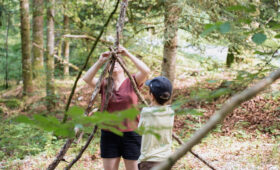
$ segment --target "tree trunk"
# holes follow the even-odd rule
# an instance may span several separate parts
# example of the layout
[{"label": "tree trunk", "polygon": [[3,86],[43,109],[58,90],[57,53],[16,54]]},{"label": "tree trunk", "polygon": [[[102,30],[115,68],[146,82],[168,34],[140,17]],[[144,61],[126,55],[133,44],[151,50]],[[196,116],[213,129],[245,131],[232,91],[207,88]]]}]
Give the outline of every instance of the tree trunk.
[{"label": "tree trunk", "polygon": [[29,12],[29,4],[28,0],[20,0],[20,4],[21,20],[21,33],[22,53],[22,68],[23,88],[23,95],[30,95],[30,94],[32,91],[32,67],[31,62],[30,39],[30,31]]},{"label": "tree trunk", "polygon": [[46,82],[47,102],[47,109],[50,111],[54,109],[55,107],[55,99],[54,72],[54,46],[55,42],[54,33],[54,18],[53,20],[54,14],[54,0],[47,0],[47,46],[46,65]]},{"label": "tree trunk", "polygon": [[165,11],[164,18],[165,16],[164,23],[165,27],[164,34],[164,49],[163,54],[162,71],[162,75],[165,76],[173,83],[175,76],[176,67],[175,69],[176,59],[177,41],[178,21],[179,15],[181,10],[177,4],[177,0],[166,0],[164,6],[165,4]]},{"label": "tree trunk", "polygon": [[[70,44],[69,40],[66,38],[65,37],[63,51],[64,57],[64,61],[68,63],[69,63],[69,58]],[[66,34],[70,33],[69,32],[69,17],[65,15],[64,16],[64,29]],[[67,76],[69,76],[69,66],[68,64],[64,64],[64,74],[65,78]]]},{"label": "tree trunk", "polygon": [[44,69],[43,58],[43,51],[42,49],[44,48],[43,43],[44,43],[43,36],[43,14],[44,10],[43,5],[44,0],[33,0],[33,33],[32,52],[32,61],[33,75],[35,79],[42,77]]},{"label": "tree trunk", "polygon": [[10,20],[10,16],[11,16],[9,12],[7,15],[7,25],[6,40],[5,46],[6,50],[6,57],[5,72],[5,89],[8,89],[9,86],[8,81],[8,77],[9,79],[8,74],[8,63],[9,65],[8,59],[9,45],[8,47],[9,36]]}]

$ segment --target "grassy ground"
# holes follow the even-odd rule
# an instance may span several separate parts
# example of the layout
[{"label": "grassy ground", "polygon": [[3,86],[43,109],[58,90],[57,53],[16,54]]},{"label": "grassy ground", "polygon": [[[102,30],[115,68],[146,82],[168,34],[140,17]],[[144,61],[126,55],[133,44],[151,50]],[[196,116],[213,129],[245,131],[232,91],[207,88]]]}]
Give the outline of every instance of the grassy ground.
[{"label": "grassy ground", "polygon": [[[280,169],[280,142],[279,138],[275,138],[260,134],[258,136],[247,134],[242,137],[224,136],[214,132],[206,138],[198,145],[193,148],[193,151],[198,154],[218,169]],[[17,159],[8,161],[2,160],[0,168],[5,169],[44,169],[53,159],[58,147],[55,149],[46,149],[45,151],[33,156],[28,156],[21,160]],[[80,160],[72,169],[82,170],[83,169],[91,169],[102,170],[102,161],[99,156],[99,135],[98,135]],[[192,155],[189,153],[179,161],[177,162],[173,169],[181,170],[182,169],[208,169],[207,167]],[[65,158],[68,161],[72,160],[82,144],[77,145],[79,146],[72,147]],[[62,162],[58,167],[58,169],[63,169],[67,164],[66,162]],[[174,151],[179,145],[174,141],[173,149]],[[245,133],[237,129],[234,133]],[[119,169],[125,169],[122,162]],[[57,145],[63,143],[61,142],[56,142]]]}]

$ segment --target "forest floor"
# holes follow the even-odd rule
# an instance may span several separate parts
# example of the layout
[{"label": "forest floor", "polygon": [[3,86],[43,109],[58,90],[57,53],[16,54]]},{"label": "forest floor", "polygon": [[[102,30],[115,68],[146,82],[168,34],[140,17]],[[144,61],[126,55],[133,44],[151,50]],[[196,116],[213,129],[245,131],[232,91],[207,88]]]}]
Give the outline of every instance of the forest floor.
[{"label": "forest floor", "polygon": [[[194,147],[193,151],[198,154],[212,165],[218,169],[266,169],[275,170],[280,169],[280,104],[278,91],[279,87],[278,82],[258,96],[244,103],[233,112],[226,117],[225,121],[221,124],[199,144]],[[38,92],[33,98],[24,100],[24,104],[19,109],[10,109],[0,102],[0,106],[4,112],[0,116],[0,149],[0,169],[45,169],[52,160],[64,142],[64,139],[58,139],[49,133],[41,131],[27,125],[19,125],[12,121],[12,117],[19,114],[31,115],[35,113],[48,113],[44,105],[45,100],[43,92]],[[176,116],[174,128],[174,132],[185,141],[198,129],[203,125],[216,110],[220,108],[229,95],[225,95],[211,101],[205,100],[190,100],[182,105],[182,108],[195,108],[203,111],[203,115],[182,114]],[[174,100],[179,100],[193,96],[193,93],[197,93],[205,92],[205,89],[212,91],[221,86],[221,82],[215,83],[201,79],[194,78],[187,81],[180,80],[175,83]],[[96,137],[81,159],[72,169],[102,169],[102,161],[99,155],[99,132]],[[63,108],[70,92],[73,80],[57,80],[56,84],[58,95],[57,106],[59,109],[54,113],[58,118],[62,118],[63,114]],[[174,165],[174,169],[207,169],[206,166],[189,153]],[[88,86],[80,83],[71,104],[86,107],[92,91]],[[18,98],[21,93],[21,87],[17,87],[3,93],[1,93],[1,98]],[[69,150],[65,159],[69,162],[79,151],[79,149],[86,140],[86,135],[82,142],[74,146]],[[59,165],[58,169],[63,169],[67,163],[63,162]],[[174,140],[173,148],[174,152],[179,145]],[[120,169],[124,169],[123,161],[121,162]],[[147,89],[145,88],[141,91],[146,95]],[[95,105],[98,108],[99,98]],[[35,133],[29,137],[26,135]]]}]

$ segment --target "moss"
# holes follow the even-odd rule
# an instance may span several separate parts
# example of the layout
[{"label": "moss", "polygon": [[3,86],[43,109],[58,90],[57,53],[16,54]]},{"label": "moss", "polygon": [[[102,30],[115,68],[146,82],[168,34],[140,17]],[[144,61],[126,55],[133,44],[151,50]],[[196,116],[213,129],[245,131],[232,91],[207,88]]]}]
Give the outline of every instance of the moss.
[{"label": "moss", "polygon": [[16,109],[20,107],[22,103],[21,102],[20,100],[16,99],[2,99],[1,98],[0,103],[4,103],[6,106],[7,107],[11,109]]}]

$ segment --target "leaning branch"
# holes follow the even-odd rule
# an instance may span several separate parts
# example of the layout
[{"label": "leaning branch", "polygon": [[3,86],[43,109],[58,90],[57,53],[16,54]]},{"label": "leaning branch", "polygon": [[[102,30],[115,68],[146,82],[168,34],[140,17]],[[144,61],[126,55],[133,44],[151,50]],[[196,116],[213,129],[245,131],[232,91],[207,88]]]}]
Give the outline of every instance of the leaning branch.
[{"label": "leaning branch", "polygon": [[63,121],[64,123],[67,119],[67,115],[66,113],[69,109],[70,104],[73,96],[75,92],[76,87],[79,79],[80,79],[81,76],[83,71],[86,69],[89,59],[96,47],[99,41],[110,21],[117,9],[118,8],[119,0],[118,0],[113,11],[111,13],[103,27],[103,29],[101,30],[92,47],[91,50],[86,59],[86,62],[85,62],[76,79],[70,95],[68,101],[66,105],[65,110],[66,111],[64,115]]},{"label": "leaning branch", "polygon": [[[191,150],[190,149],[190,153],[206,165],[210,168],[210,169],[215,170],[215,168],[202,158],[197,154],[195,153]],[[173,132],[172,136],[178,143],[178,144],[182,145],[183,143],[183,141],[174,133]]]},{"label": "leaning branch", "polygon": [[[83,67],[80,71],[76,79],[70,95],[66,106],[65,108],[65,112],[63,120],[64,123],[67,119],[67,115],[66,112],[68,111],[73,95],[74,95],[78,80],[79,80],[83,71],[86,67],[90,57],[95,49],[99,40],[103,34],[110,21],[117,9],[118,8],[119,0],[118,0],[113,11],[111,13],[103,27],[95,41],[92,47],[90,52],[87,57],[86,62],[85,62]],[[70,147],[73,141],[72,139],[68,139],[65,145],[68,144],[67,147],[62,147],[59,153],[54,161],[49,165],[47,169],[50,170],[54,170],[63,158],[67,151]]]},{"label": "leaning branch", "polygon": [[190,151],[192,147],[199,143],[210,131],[216,127],[216,125],[224,119],[228,113],[230,113],[243,102],[248,100],[255,96],[260,92],[270,85],[275,81],[280,78],[280,69],[279,69],[274,72],[270,74],[267,78],[263,79],[253,86],[232,97],[228,100],[225,103],[222,107],[221,110],[217,111],[204,126],[200,129],[184,144],[165,161],[152,169],[155,170],[167,170],[171,169],[174,164],[189,151]]},{"label": "leaning branch", "polygon": [[[79,67],[78,67],[75,65],[69,62],[68,62],[62,58],[56,55],[54,55],[55,58],[64,64],[69,66],[78,71],[80,70]],[[36,43],[32,43],[34,46],[45,52],[46,50],[41,47],[37,44]]]},{"label": "leaning branch", "polygon": [[142,102],[146,105],[149,106],[148,102],[146,101],[139,91],[139,90],[134,79],[131,75],[128,70],[123,63],[117,56],[116,59],[123,69],[128,76],[130,80],[132,83],[134,90],[136,93],[138,97],[141,101]]},{"label": "leaning branch", "polygon": [[[107,110],[108,105],[111,93],[112,93],[113,87],[113,81],[112,76],[114,68],[115,62],[115,58],[117,57],[112,57],[116,55],[116,53],[111,54],[111,58],[107,63],[106,67],[103,71],[101,78],[106,75],[106,73],[109,67],[110,64],[111,66],[108,79],[107,82],[107,87],[105,93],[105,102],[103,108],[103,110]],[[96,124],[91,134],[86,143],[80,151],[78,155],[76,156],[74,160],[72,160],[70,164],[65,168],[65,170],[69,170],[82,156],[82,155],[89,145],[93,138],[98,128]],[[117,24],[117,36],[115,46],[116,44],[116,48],[118,48],[119,39],[120,34],[123,29],[123,23],[122,25],[118,25],[120,24],[120,21],[124,21],[125,16],[125,12],[124,12],[127,6],[127,0],[123,0],[122,4],[121,5],[121,13],[119,17],[119,20]],[[96,96],[97,95],[93,96],[90,102],[86,112],[87,112],[90,110],[93,103],[93,101]],[[102,78],[99,82],[100,83],[102,82]],[[96,89],[99,88],[100,90],[100,87],[96,87]]]},{"label": "leaning branch", "polygon": [[62,63],[62,64],[67,65],[74,69],[78,71],[80,70],[79,67],[78,67],[75,65],[69,62],[68,62],[62,58],[56,55],[54,55],[55,58]]},{"label": "leaning branch", "polygon": [[[70,38],[83,39],[95,41],[96,39],[97,38],[87,35],[78,35],[66,34],[61,37],[66,38]],[[102,39],[99,40],[99,41],[107,45],[112,45],[113,43],[109,41]]]}]

